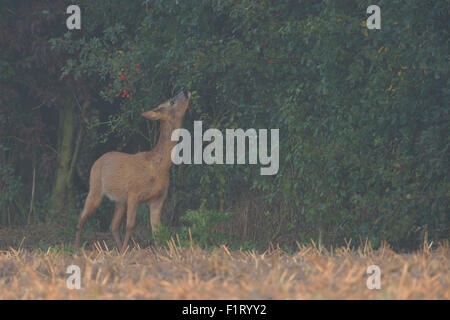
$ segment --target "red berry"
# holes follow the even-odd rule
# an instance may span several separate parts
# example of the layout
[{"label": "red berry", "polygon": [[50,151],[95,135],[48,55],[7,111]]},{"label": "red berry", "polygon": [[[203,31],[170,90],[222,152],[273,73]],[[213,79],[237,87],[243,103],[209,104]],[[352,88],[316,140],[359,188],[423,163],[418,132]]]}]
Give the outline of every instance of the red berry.
[{"label": "red berry", "polygon": [[121,77],[122,80],[126,79],[126,78],[123,74]]}]

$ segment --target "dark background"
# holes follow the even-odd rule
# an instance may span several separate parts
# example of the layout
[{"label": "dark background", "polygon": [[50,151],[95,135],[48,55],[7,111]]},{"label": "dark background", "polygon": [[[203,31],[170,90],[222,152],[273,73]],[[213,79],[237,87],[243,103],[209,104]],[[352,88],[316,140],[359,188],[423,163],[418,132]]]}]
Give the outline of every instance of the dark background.
[{"label": "dark background", "polygon": [[[102,153],[114,150],[132,153],[152,149],[158,137],[158,124],[140,117],[140,110],[155,107],[183,88],[189,88],[193,94],[183,127],[192,130],[194,120],[203,120],[203,129],[250,128],[280,128],[280,170],[276,176],[260,176],[260,165],[181,165],[172,167],[170,191],[163,210],[162,241],[178,233],[179,241],[189,241],[189,229],[195,242],[206,248],[220,244],[244,248],[263,248],[273,242],[287,248],[307,242],[330,246],[369,241],[376,248],[383,240],[402,251],[416,248],[426,239],[436,241],[449,240],[449,170],[448,1],[394,0],[376,2],[343,0],[337,1],[200,0],[168,1],[78,0],[81,10],[81,30],[68,31],[66,25],[68,1],[17,1],[1,0],[0,5],[0,228],[4,230],[33,230],[41,225],[40,245],[73,239],[77,218],[87,194],[90,167]],[[108,231],[113,205],[106,199],[89,223],[87,233]],[[381,9],[381,30],[369,30],[365,27],[367,6],[377,4]],[[142,205],[137,222],[147,231],[133,234],[150,240],[148,209]],[[9,243],[5,232],[0,244]]]}]

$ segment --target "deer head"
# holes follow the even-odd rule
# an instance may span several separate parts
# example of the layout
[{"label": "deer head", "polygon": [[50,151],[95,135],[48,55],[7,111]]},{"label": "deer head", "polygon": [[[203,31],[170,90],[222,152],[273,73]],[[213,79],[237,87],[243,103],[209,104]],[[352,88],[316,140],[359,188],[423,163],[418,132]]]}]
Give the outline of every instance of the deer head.
[{"label": "deer head", "polygon": [[141,115],[147,119],[152,120],[157,120],[166,121],[174,123],[181,121],[186,111],[189,107],[189,101],[191,94],[188,90],[184,90],[172,98],[161,104],[155,109],[143,112]]}]

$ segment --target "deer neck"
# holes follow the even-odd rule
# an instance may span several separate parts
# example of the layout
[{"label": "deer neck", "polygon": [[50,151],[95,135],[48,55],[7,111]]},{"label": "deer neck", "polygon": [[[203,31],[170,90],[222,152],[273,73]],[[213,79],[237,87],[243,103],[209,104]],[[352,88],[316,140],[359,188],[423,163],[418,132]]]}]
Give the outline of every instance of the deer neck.
[{"label": "deer neck", "polygon": [[177,141],[171,141],[171,137],[173,130],[180,128],[181,124],[179,123],[172,123],[169,121],[160,121],[160,133],[158,141],[155,147],[146,154],[146,159],[152,163],[152,164],[157,166],[160,170],[167,171],[169,170],[172,164],[171,156],[171,152],[177,143]]}]

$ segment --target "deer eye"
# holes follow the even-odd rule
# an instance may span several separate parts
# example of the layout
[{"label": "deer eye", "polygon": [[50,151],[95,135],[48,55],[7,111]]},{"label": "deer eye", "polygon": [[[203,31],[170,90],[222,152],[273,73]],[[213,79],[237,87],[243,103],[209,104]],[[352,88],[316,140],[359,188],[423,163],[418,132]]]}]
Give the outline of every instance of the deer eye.
[{"label": "deer eye", "polygon": [[172,100],[170,100],[170,105],[173,106],[174,105],[174,101]]}]

